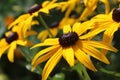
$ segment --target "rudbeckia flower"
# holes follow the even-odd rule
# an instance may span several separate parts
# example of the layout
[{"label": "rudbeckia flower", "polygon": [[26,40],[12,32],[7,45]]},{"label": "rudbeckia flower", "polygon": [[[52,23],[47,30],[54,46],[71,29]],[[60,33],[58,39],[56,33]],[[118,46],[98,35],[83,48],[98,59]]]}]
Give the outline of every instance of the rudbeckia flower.
[{"label": "rudbeckia flower", "polygon": [[17,27],[13,27],[12,30],[13,31],[10,31],[6,32],[4,38],[3,37],[0,41],[0,58],[5,52],[6,51],[8,50],[8,54],[7,55],[8,59],[10,62],[14,62],[14,52],[17,47],[17,45],[24,46],[28,46],[28,43],[30,46],[31,42],[24,39],[21,34],[21,28],[16,26]]},{"label": "rudbeckia flower", "polygon": [[89,33],[88,34],[89,36],[86,35],[82,37],[85,38],[86,38],[93,35],[93,36],[97,34],[99,34],[99,33],[104,31],[103,40],[105,42],[109,44],[111,44],[112,40],[113,40],[114,34],[118,29],[119,27],[120,29],[120,14],[119,16],[120,12],[120,8],[117,8],[113,10],[108,14],[99,14],[91,19],[90,21],[94,23],[95,28]]},{"label": "rudbeckia flower", "polygon": [[52,71],[54,67],[55,67],[62,57],[64,58],[71,67],[74,66],[75,62],[76,59],[84,65],[84,66],[93,71],[96,71],[96,69],[93,64],[89,56],[91,56],[107,64],[109,64],[109,62],[107,58],[104,54],[101,53],[100,49],[104,49],[116,52],[117,50],[113,47],[104,43],[97,41],[93,41],[85,39],[87,38],[82,39],[80,38],[84,35],[86,35],[85,33],[89,28],[89,26],[87,25],[83,25],[79,23],[75,23],[71,29],[71,26],[69,25],[64,26],[63,31],[64,34],[61,37],[57,38],[51,38],[47,39],[42,43],[36,44],[36,45],[31,48],[33,48],[41,46],[50,46],[47,48],[42,50],[35,55],[32,61],[32,69],[34,69],[38,64],[43,62],[47,60],[48,60],[47,63],[46,63],[42,73],[42,80],[47,80],[47,79],[49,75]]},{"label": "rudbeckia flower", "polygon": [[48,14],[49,14],[49,10],[56,7],[57,6],[59,5],[56,3],[55,4],[56,0],[52,0],[54,1],[46,1],[42,3],[44,4],[40,5],[37,5],[37,4],[31,7],[28,11],[28,13],[22,15],[15,20],[9,27],[9,29],[12,27],[17,26],[15,25],[20,24],[22,25],[18,27],[21,27],[23,32],[23,36],[25,36],[26,32],[31,29],[32,22],[36,23],[35,22],[36,22],[37,25],[39,23],[33,20],[33,18],[39,16],[37,15],[41,12]]}]

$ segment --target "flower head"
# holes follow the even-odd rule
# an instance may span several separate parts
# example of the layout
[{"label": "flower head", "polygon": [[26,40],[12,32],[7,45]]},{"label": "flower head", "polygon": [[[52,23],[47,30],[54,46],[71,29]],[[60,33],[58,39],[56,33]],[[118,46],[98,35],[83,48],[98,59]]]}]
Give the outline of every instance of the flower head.
[{"label": "flower head", "polygon": [[[119,14],[120,12],[120,8],[117,8],[113,10],[108,14],[100,14],[92,18],[90,21],[93,22],[95,28],[88,34],[89,36],[86,35],[82,37],[85,38],[86,38],[93,35],[93,36],[99,33],[104,31],[103,40],[105,42],[109,44],[111,44],[112,40],[114,36],[114,34],[118,29],[120,26],[119,27],[120,23],[120,18],[119,20],[120,16]],[[89,35],[90,34],[92,35]]]},{"label": "flower head", "polygon": [[63,31],[64,34],[60,37],[58,38],[51,38],[47,39],[42,43],[36,44],[33,48],[41,46],[49,46],[49,47],[38,52],[34,57],[32,61],[32,69],[34,69],[38,64],[43,62],[47,60],[48,60],[47,63],[46,63],[42,73],[42,80],[46,80],[49,75],[52,71],[53,69],[60,60],[63,57],[71,67],[74,66],[75,62],[75,58],[76,59],[84,65],[84,66],[93,71],[96,71],[96,69],[93,64],[89,56],[87,55],[89,55],[107,64],[109,64],[109,62],[105,55],[101,53],[101,51],[97,49],[104,49],[116,52],[117,50],[113,47],[104,43],[96,41],[92,41],[85,38],[83,39],[80,38],[84,35],[86,35],[85,32],[91,28],[87,25],[82,24],[78,23],[75,23],[71,29],[71,26],[69,25],[64,26]]},{"label": "flower head", "polygon": [[0,58],[5,52],[6,51],[8,50],[8,54],[7,55],[10,62],[14,62],[14,52],[17,47],[17,45],[24,46],[28,46],[28,43],[30,46],[30,42],[24,39],[21,34],[21,28],[17,26],[15,27],[13,27],[11,31],[6,32],[4,37],[0,40]]},{"label": "flower head", "polygon": [[37,4],[31,7],[28,11],[28,13],[22,15],[15,20],[9,27],[9,29],[19,24],[21,24],[18,26],[22,28],[23,36],[26,37],[25,35],[27,32],[27,31],[31,30],[32,23],[34,22],[35,24],[39,24],[38,21],[34,20],[33,18],[38,16],[40,12],[42,12],[48,14],[50,9],[52,9],[58,6],[58,4],[54,2],[56,2],[56,0],[52,0],[54,1],[45,1],[41,4],[43,5],[39,5]]}]

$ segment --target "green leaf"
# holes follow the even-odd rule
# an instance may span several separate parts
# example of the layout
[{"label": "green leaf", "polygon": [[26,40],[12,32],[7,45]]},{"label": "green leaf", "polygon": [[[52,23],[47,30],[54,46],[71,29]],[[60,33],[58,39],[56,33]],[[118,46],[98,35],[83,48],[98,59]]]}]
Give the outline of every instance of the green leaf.
[{"label": "green leaf", "polygon": [[77,71],[80,76],[83,80],[91,80],[89,76],[85,67],[79,62],[72,68]]}]

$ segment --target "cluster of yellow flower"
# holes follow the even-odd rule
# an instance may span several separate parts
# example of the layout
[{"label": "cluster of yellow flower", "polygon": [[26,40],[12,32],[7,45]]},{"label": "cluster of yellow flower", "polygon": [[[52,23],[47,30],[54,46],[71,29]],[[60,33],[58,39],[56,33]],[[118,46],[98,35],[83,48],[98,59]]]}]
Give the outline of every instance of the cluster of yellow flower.
[{"label": "cluster of yellow flower", "polygon": [[[0,58],[4,52],[8,49],[8,58],[10,62],[14,62],[14,51],[17,47],[17,45],[26,46],[31,46],[32,44],[33,43],[26,39],[29,36],[37,34],[38,36],[38,37],[41,41],[40,43],[36,44],[31,48],[34,48],[44,46],[49,46],[49,47],[39,51],[34,57],[32,61],[32,71],[39,64],[45,61],[47,61],[43,70],[42,75],[42,80],[46,80],[53,69],[60,60],[63,57],[71,67],[74,66],[76,60],[77,61],[83,64],[84,66],[93,71],[97,71],[93,64],[90,58],[90,56],[95,58],[98,60],[107,64],[109,64],[109,62],[106,56],[107,52],[110,51],[117,52],[118,50],[111,45],[114,35],[114,33],[118,30],[120,22],[120,8],[115,8],[110,11],[110,7],[109,2],[108,0],[73,0],[61,1],[53,0],[51,1],[44,1],[41,6],[41,4],[39,5],[37,4],[32,7],[28,10],[28,13],[24,14],[19,17],[13,22],[8,26],[8,32],[5,33],[3,37],[0,41]],[[55,22],[49,27],[46,25],[41,15],[41,13],[45,13],[45,14],[49,15],[51,9],[61,10],[61,12],[64,12],[64,16],[60,22]],[[33,19],[35,17],[39,17],[43,25],[46,29],[39,32],[38,35],[37,32],[32,30],[31,26],[35,24],[39,24],[39,22],[38,21]],[[98,2],[102,2],[104,5],[105,10],[103,14],[98,14],[95,16],[89,19],[87,18],[94,14],[93,13],[97,7],[98,3]],[[102,41],[99,41],[93,40],[94,37],[103,32],[103,36]],[[58,38],[56,37],[60,29],[63,29],[63,35],[62,35]],[[74,10],[77,14],[70,15]],[[84,9],[80,7],[83,5]]]}]

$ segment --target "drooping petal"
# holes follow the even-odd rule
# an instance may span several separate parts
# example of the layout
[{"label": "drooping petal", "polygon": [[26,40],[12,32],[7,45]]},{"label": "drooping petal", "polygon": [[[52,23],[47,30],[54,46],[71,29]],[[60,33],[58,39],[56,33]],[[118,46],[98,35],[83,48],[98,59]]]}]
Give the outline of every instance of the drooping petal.
[{"label": "drooping petal", "polygon": [[84,3],[86,7],[82,13],[80,17],[80,20],[85,20],[88,16],[92,14],[95,9],[96,9],[98,0],[91,0],[87,1],[89,0],[84,0]]},{"label": "drooping petal", "polygon": [[95,58],[107,64],[109,64],[109,62],[106,56],[98,50],[91,46],[85,45],[84,45],[82,49],[83,51]]},{"label": "drooping petal", "polygon": [[56,48],[42,56],[41,56],[35,61],[34,62],[32,65],[32,72],[36,66],[41,63],[47,60],[54,55],[54,52],[55,54],[60,47],[56,47]]},{"label": "drooping petal", "polygon": [[74,66],[74,52],[71,46],[70,47],[64,48],[63,49],[63,53],[62,53],[64,58],[68,63],[71,67]]},{"label": "drooping petal", "polygon": [[31,28],[32,20],[33,16],[29,16],[31,17],[27,18],[27,20],[25,20],[23,28],[23,36],[26,37],[26,33],[28,29],[29,31]]},{"label": "drooping petal", "polygon": [[7,55],[10,62],[14,62],[14,51],[16,48],[16,42],[12,42],[14,43],[11,43],[8,51],[8,55]]},{"label": "drooping petal", "polygon": [[116,31],[118,30],[119,24],[115,23],[114,23],[110,25],[109,28],[108,27],[104,33],[103,37],[103,41],[108,43],[109,45],[111,43],[115,32]]},{"label": "drooping petal", "polygon": [[32,60],[32,64],[42,55],[54,49],[60,45],[56,45],[58,46],[52,46],[42,50],[37,53]]},{"label": "drooping petal", "polygon": [[0,40],[0,58],[4,52],[9,48],[9,45],[4,38]]},{"label": "drooping petal", "polygon": [[[110,25],[110,26],[104,33],[103,38],[103,42],[104,42],[109,45],[111,44],[114,36],[114,34],[118,29],[119,24],[113,23],[115,24]],[[101,51],[105,54],[107,54],[108,51],[104,49]]]},{"label": "drooping petal", "polygon": [[9,45],[7,45],[0,48],[0,58],[4,52],[9,48]]},{"label": "drooping petal", "polygon": [[105,13],[108,14],[110,10],[110,5],[108,0],[99,0],[105,4]]},{"label": "drooping petal", "polygon": [[93,41],[80,41],[84,44],[82,45],[88,46],[86,45],[90,46],[103,49],[109,50],[115,52],[119,51],[118,50],[109,44],[103,42]]},{"label": "drooping petal", "polygon": [[45,66],[43,70],[42,76],[42,80],[47,80],[48,77],[50,73],[51,73],[53,69],[60,60],[62,56],[62,48],[60,48],[48,61]]},{"label": "drooping petal", "polygon": [[75,56],[77,59],[78,60],[86,67],[91,70],[94,71],[96,71],[96,69],[90,59],[86,54],[87,53],[85,53],[81,50],[80,50],[78,46],[73,46],[74,52],[75,52]]},{"label": "drooping petal", "polygon": [[71,32],[71,26],[69,25],[65,25],[63,28],[63,32],[64,34],[67,33]]}]

